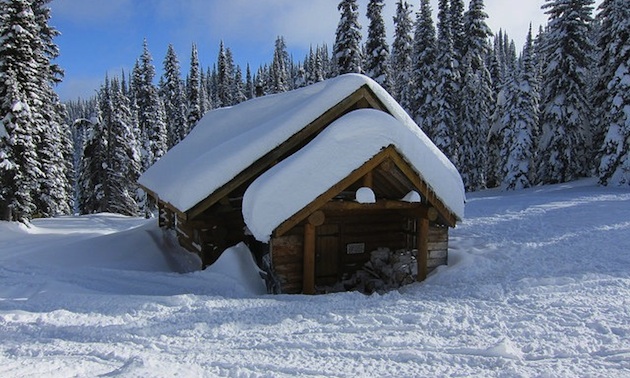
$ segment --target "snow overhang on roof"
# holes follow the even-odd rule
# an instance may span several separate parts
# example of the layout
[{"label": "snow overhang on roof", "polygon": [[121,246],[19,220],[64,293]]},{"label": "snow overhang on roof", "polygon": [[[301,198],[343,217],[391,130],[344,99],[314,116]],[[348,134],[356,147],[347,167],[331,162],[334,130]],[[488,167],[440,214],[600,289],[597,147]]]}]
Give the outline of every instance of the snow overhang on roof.
[{"label": "snow overhang on roof", "polygon": [[243,200],[243,217],[249,229],[257,240],[267,242],[275,228],[295,214],[386,147],[392,144],[397,149],[449,210],[459,219],[463,219],[465,196],[464,189],[460,175],[452,164],[422,132],[414,123],[405,123],[384,112],[372,109],[360,109],[349,113],[335,121],[306,146],[270,169],[255,180],[246,191]]},{"label": "snow overhang on roof", "polygon": [[[257,98],[232,107],[213,110],[205,115],[187,137],[140,176],[139,184],[161,200],[184,214],[229,182],[259,159],[272,151],[323,114],[364,86],[368,87],[398,123],[412,132],[416,141],[431,148],[431,153],[436,155],[441,163],[431,169],[440,170],[447,169],[457,175],[461,189],[461,203],[464,197],[461,179],[448,159],[434,146],[402,108],[383,88],[366,76],[357,74],[347,74],[289,92]],[[452,212],[461,217],[455,205]],[[432,187],[436,183],[428,182]]]}]

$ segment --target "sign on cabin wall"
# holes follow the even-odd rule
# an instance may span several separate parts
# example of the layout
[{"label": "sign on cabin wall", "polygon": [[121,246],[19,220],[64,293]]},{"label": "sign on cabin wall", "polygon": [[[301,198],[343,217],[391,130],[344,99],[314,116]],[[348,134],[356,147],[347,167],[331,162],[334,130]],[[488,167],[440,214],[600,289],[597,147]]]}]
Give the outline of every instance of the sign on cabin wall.
[{"label": "sign on cabin wall", "polygon": [[361,254],[365,253],[365,243],[350,243],[346,245],[346,253],[349,255],[354,255]]}]

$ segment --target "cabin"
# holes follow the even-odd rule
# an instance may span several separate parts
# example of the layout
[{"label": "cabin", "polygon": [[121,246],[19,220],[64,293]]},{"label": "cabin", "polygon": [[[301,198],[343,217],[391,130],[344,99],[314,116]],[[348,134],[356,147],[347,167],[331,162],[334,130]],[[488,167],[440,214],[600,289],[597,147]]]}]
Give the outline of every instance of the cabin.
[{"label": "cabin", "polygon": [[357,272],[369,261],[373,250],[413,251],[419,282],[437,267],[448,262],[448,231],[463,218],[465,197],[462,181],[456,169],[387,92],[374,81],[363,75],[347,74],[289,92],[257,98],[232,107],[213,110],[206,114],[191,133],[140,177],[139,184],[158,204],[160,226],[176,233],[180,244],[186,249],[199,255],[204,267],[212,264],[226,248],[241,242],[248,244],[260,267],[266,272],[269,290],[273,292],[312,294],[322,292]]}]

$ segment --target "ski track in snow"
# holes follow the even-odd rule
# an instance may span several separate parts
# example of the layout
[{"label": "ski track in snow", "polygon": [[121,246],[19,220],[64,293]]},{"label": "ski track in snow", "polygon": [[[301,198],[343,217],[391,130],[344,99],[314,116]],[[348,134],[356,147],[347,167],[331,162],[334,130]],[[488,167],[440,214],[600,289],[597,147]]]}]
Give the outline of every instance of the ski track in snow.
[{"label": "ski track in snow", "polygon": [[[270,377],[314,376],[345,377],[368,376],[416,377],[420,376],[549,377],[628,377],[630,371],[630,191],[596,186],[592,180],[509,193],[486,191],[469,195],[465,219],[452,233],[449,266],[440,268],[424,282],[382,295],[343,293],[317,296],[285,295],[254,296],[208,271],[182,274],[172,272],[168,261],[157,248],[151,233],[158,232],[153,222],[110,215],[35,221],[32,229],[0,222],[0,377],[79,376],[123,377],[185,376]],[[137,253],[137,258],[120,259]]]}]

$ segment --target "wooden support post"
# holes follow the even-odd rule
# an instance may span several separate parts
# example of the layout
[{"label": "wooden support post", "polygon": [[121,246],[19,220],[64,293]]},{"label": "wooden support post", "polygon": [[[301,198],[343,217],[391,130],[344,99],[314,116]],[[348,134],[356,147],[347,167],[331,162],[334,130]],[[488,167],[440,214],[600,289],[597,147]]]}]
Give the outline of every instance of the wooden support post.
[{"label": "wooden support post", "polygon": [[417,281],[422,281],[426,279],[428,272],[428,247],[429,225],[429,220],[425,218],[417,218],[417,260],[418,268]]},{"label": "wooden support post", "polygon": [[303,294],[315,294],[315,226],[307,221],[304,228],[304,245],[303,268]]},{"label": "wooden support post", "polygon": [[363,187],[367,187],[371,189],[373,189],[373,175],[372,171],[368,171],[363,178]]}]

